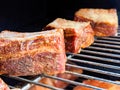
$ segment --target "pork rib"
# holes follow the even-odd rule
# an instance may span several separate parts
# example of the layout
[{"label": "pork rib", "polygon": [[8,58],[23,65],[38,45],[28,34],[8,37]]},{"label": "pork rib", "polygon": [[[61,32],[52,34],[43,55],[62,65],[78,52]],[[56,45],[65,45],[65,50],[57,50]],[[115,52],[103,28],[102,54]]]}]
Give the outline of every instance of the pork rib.
[{"label": "pork rib", "polygon": [[63,30],[61,29],[54,29],[54,30],[38,32],[26,33],[21,33],[9,31],[5,31],[1,32],[0,37],[0,74],[5,74],[19,76],[35,75],[44,73],[45,74],[53,75],[54,74],[63,73],[65,70],[66,57],[65,52],[65,48]]},{"label": "pork rib", "polygon": [[45,30],[55,29],[54,28],[60,29],[60,28],[64,30],[65,46],[66,52],[79,53],[81,49],[81,48],[85,48],[91,45],[94,41],[94,33],[91,27],[90,22],[78,22],[70,20],[59,18],[56,19],[52,22],[48,24],[45,28],[42,29]]}]

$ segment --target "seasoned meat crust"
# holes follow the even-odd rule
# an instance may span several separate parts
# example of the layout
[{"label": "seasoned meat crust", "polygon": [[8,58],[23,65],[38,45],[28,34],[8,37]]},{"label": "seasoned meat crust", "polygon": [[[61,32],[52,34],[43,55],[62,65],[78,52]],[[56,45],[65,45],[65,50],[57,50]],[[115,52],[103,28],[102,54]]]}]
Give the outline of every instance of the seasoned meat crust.
[{"label": "seasoned meat crust", "polygon": [[90,22],[78,22],[70,20],[62,19],[63,18],[58,18],[56,19],[52,22],[48,24],[45,28],[42,29],[45,30],[56,29],[54,28],[59,29],[60,29],[60,28],[64,30],[65,46],[65,48],[66,52],[79,53],[82,47],[83,48],[90,46],[94,41],[94,33],[91,27]]},{"label": "seasoned meat crust", "polygon": [[13,58],[10,58],[13,56],[6,58],[2,59],[0,62],[0,73],[2,74],[6,74],[18,76],[23,76],[32,75],[43,74],[41,73],[45,74],[52,75],[59,73],[63,73],[65,70],[65,63],[64,58],[62,53],[58,53],[44,52],[40,53],[38,50],[38,52],[34,51],[36,52],[25,53],[25,55],[22,54],[21,56],[17,55],[19,56],[15,55],[17,56]]},{"label": "seasoned meat crust", "polygon": [[94,31],[96,36],[113,36],[117,35],[118,23],[118,18],[116,9],[95,9],[89,8],[89,9],[87,8],[83,8],[85,9],[80,9],[77,11],[75,13],[74,19],[75,21],[86,22],[90,21],[92,27]]},{"label": "seasoned meat crust", "polygon": [[[66,57],[65,50],[64,38],[63,31],[62,29],[54,29],[54,30],[38,32],[34,33],[20,33],[7,31],[3,31],[0,36],[0,47],[2,51],[1,53],[0,51],[0,74],[5,74],[19,76],[35,75],[44,73],[45,74],[53,75],[59,73],[63,73],[65,70]],[[6,36],[9,34],[10,36]],[[5,35],[6,33],[7,35]],[[2,43],[3,42],[5,43]]]}]

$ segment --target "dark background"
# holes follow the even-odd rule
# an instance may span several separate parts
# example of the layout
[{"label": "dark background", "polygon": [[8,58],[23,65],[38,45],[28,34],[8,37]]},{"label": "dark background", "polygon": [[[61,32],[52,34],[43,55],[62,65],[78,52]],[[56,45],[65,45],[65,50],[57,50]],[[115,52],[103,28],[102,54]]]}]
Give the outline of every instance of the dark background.
[{"label": "dark background", "polygon": [[43,27],[47,24],[53,20],[58,17],[69,19],[73,19],[73,18],[75,11],[76,11],[81,8],[116,8],[118,12],[118,14],[119,16],[120,6],[119,4],[120,2],[119,0],[1,0],[0,3],[0,31],[7,29],[17,31],[40,31],[42,27]]}]

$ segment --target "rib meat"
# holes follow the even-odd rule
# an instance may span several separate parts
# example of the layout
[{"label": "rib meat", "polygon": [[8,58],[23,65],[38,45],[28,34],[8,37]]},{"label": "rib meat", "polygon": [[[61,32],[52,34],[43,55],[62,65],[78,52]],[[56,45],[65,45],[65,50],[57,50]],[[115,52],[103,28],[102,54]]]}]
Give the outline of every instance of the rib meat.
[{"label": "rib meat", "polygon": [[91,27],[90,22],[78,22],[70,20],[59,18],[56,19],[52,22],[47,25],[43,30],[48,30],[53,29],[55,28],[60,29],[60,28],[64,30],[65,46],[66,52],[79,53],[81,49],[81,48],[85,48],[91,45],[94,41],[94,33]]},{"label": "rib meat", "polygon": [[0,74],[5,74],[19,76],[35,75],[44,73],[45,74],[51,75],[55,74],[62,73],[65,71],[65,65],[66,61],[65,48],[63,30],[61,29],[54,29],[54,30],[38,32],[27,33],[23,33],[8,31],[2,31],[0,35]]}]

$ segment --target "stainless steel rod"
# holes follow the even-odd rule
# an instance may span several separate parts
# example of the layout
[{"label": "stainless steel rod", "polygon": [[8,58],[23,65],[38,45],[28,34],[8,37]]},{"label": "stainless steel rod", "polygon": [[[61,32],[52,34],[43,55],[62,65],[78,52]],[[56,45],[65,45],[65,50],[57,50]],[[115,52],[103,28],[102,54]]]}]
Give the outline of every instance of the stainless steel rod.
[{"label": "stainless steel rod", "polygon": [[[22,78],[21,77],[9,76],[9,78],[15,79],[21,81],[33,84],[41,86],[52,89],[53,90],[65,90],[63,89],[62,89],[55,87],[45,84],[38,82],[40,83],[38,83],[34,81]],[[5,75],[5,77],[6,77],[6,76]],[[7,77],[8,77],[8,76],[7,75]]]},{"label": "stainless steel rod", "polygon": [[111,83],[115,84],[120,85],[120,82],[118,82],[114,81],[101,78],[100,78],[93,76],[82,74],[74,72],[68,71],[66,71],[66,73],[78,76],[79,77],[80,77],[88,79],[98,80],[101,81]]},{"label": "stainless steel rod", "polygon": [[97,69],[91,68],[80,66],[68,64],[66,64],[66,66],[78,68],[89,71],[102,74],[110,76],[119,77],[120,77],[120,74],[119,73],[115,73],[107,71],[105,71]]},{"label": "stainless steel rod", "polygon": [[109,48],[120,49],[120,46],[118,45],[107,44],[101,43],[94,43],[91,45],[96,46]]},{"label": "stainless steel rod", "polygon": [[111,41],[101,40],[95,40],[95,43],[102,43],[111,44],[120,45],[120,42]]},{"label": "stainless steel rod", "polygon": [[120,70],[120,67],[118,66],[111,65],[107,64],[97,63],[98,62],[87,61],[79,59],[69,58],[68,60],[76,62],[78,62],[86,64],[90,64],[91,65],[103,67],[113,69]]},{"label": "stainless steel rod", "polygon": [[114,54],[102,52],[96,51],[87,50],[83,50],[80,52],[91,54],[96,55],[107,56],[108,57],[120,59],[120,55],[115,54],[113,53]]},{"label": "stainless steel rod", "polygon": [[83,86],[94,89],[99,90],[103,90],[103,88],[101,88],[90,85],[79,82],[74,81],[62,78],[54,76],[51,76],[45,75],[43,76],[49,78],[53,79],[58,80],[69,83],[70,84],[78,85]]},{"label": "stainless steel rod", "polygon": [[[94,56],[82,54],[73,54],[74,56],[78,56],[80,58],[84,58],[88,59],[97,60],[108,62],[111,62],[120,64],[120,60],[110,59],[112,58],[106,58]],[[72,53],[71,52],[71,54],[72,54]]]},{"label": "stainless steel rod", "polygon": [[106,37],[101,37],[96,39],[101,40],[108,40],[106,41],[110,40],[111,42],[118,41],[119,43],[120,39],[118,38]]},{"label": "stainless steel rod", "polygon": [[91,46],[85,49],[87,49],[93,51],[97,50],[98,51],[109,53],[112,53],[117,54],[115,53],[119,54],[120,54],[120,50],[117,50],[115,49],[102,47]]}]

